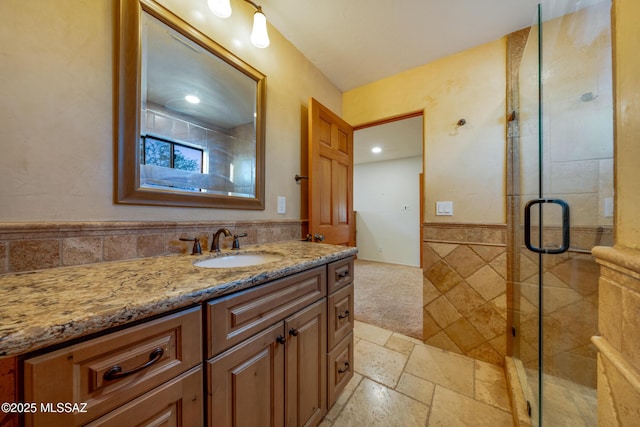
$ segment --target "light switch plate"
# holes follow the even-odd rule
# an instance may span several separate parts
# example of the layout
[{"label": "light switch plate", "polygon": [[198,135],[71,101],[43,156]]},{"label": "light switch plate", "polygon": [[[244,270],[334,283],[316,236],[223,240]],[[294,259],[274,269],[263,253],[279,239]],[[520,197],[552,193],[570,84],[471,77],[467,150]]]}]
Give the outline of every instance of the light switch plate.
[{"label": "light switch plate", "polygon": [[286,197],[282,196],[278,196],[277,201],[277,213],[280,214],[285,214],[286,212]]},{"label": "light switch plate", "polygon": [[453,202],[451,201],[440,201],[436,202],[436,215],[439,216],[452,216],[453,214]]},{"label": "light switch plate", "polygon": [[604,217],[613,217],[614,215],[614,205],[613,198],[605,198],[604,201]]}]

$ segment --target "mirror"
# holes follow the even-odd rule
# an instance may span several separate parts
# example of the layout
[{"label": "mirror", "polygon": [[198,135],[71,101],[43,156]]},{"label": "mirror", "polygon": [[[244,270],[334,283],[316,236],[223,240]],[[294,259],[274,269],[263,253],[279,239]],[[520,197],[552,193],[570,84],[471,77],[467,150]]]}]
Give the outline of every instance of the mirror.
[{"label": "mirror", "polygon": [[121,0],[117,19],[116,94],[117,115],[116,126],[115,203],[246,209],[264,209],[264,157],[266,77],[153,0]]}]

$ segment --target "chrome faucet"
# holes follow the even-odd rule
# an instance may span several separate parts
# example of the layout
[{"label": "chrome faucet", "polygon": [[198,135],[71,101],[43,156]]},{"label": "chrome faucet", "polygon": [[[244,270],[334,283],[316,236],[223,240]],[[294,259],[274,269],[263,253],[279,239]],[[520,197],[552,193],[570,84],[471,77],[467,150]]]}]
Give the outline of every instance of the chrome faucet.
[{"label": "chrome faucet", "polygon": [[220,228],[214,233],[210,251],[213,252],[220,252],[220,245],[219,243],[220,235],[223,234],[227,237],[233,236],[232,235],[232,233],[226,228]]}]

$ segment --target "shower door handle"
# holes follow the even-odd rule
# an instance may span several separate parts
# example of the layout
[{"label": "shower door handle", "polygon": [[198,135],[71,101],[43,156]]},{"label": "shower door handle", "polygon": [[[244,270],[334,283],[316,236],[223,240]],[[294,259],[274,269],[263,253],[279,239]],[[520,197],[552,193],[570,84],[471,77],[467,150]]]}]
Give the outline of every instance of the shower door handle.
[{"label": "shower door handle", "polygon": [[[525,219],[524,229],[525,245],[528,249],[536,253],[547,254],[558,254],[568,251],[570,244],[570,224],[569,205],[564,201],[560,199],[535,199],[530,201],[526,204],[524,213]],[[562,209],[562,245],[557,248],[540,248],[536,247],[531,244],[531,208],[536,205],[541,205],[546,203],[550,203],[560,205]]]}]

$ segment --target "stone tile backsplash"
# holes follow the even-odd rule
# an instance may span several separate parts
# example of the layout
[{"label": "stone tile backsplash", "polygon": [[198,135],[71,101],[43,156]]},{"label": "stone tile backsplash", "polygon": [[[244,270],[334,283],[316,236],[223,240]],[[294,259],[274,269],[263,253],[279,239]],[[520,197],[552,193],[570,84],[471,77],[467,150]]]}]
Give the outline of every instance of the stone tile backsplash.
[{"label": "stone tile backsplash", "polygon": [[[234,234],[247,233],[247,237],[240,238],[241,246],[275,241],[299,239],[306,234],[306,221],[291,221],[183,222],[95,222],[53,223],[0,223],[0,274],[95,263],[191,252],[194,243],[178,239],[198,237],[204,252],[209,250],[213,233],[220,227],[228,227]],[[224,248],[230,248],[233,238],[227,238],[220,242]]]}]

